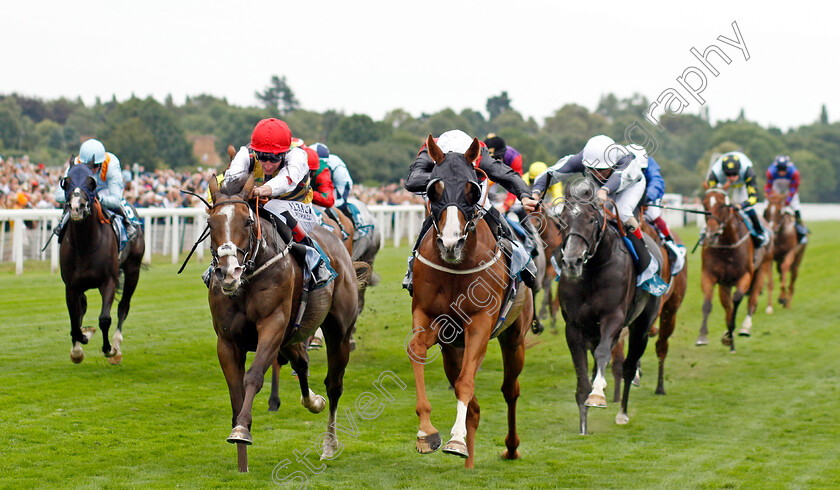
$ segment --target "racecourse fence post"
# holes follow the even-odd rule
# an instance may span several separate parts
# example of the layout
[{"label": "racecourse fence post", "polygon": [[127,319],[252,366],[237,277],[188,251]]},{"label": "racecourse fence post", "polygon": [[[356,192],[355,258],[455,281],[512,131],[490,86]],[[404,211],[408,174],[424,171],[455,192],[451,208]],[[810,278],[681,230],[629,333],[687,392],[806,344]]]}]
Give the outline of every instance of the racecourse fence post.
[{"label": "racecourse fence post", "polygon": [[394,248],[398,247],[401,239],[402,231],[402,219],[401,221],[402,212],[399,210],[395,210],[393,214],[394,216],[393,222],[394,230]]},{"label": "racecourse fence post", "polygon": [[377,216],[378,220],[378,224],[381,230],[380,237],[380,248],[384,248],[385,244],[387,232],[385,221],[385,211],[379,211]]},{"label": "racecourse fence post", "polygon": [[172,264],[177,264],[178,260],[179,253],[178,244],[178,234],[180,222],[180,218],[178,216],[172,215],[170,219],[171,224],[170,227],[170,231],[171,235],[170,239],[171,249],[171,256]]},{"label": "racecourse fence post", "polygon": [[153,231],[152,218],[147,215],[144,219],[144,229],[145,251],[143,261],[144,264],[149,265],[151,264],[151,260],[153,244]]},{"label": "racecourse fence post", "polygon": [[[202,233],[206,226],[206,218],[202,215],[197,215],[194,220],[194,241],[196,241],[200,238]],[[196,248],[196,257],[200,264],[204,260],[204,250],[206,243],[202,243],[201,245]]]},{"label": "racecourse fence post", "polygon": [[13,259],[16,265],[16,275],[23,275],[23,251],[24,233],[25,227],[23,219],[15,219],[13,222]]},{"label": "racecourse fence post", "polygon": [[[53,238],[50,234],[51,239],[50,248],[50,258],[51,264],[50,269],[52,273],[56,273],[58,271],[59,261],[59,246],[57,237]],[[53,218],[50,220],[51,230],[55,230],[58,224],[58,218]]]}]

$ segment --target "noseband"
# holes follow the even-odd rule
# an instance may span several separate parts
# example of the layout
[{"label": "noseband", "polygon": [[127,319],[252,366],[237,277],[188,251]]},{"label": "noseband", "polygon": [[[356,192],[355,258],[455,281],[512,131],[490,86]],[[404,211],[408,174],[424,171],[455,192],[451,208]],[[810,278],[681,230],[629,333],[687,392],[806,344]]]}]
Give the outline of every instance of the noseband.
[{"label": "noseband", "polygon": [[220,258],[227,256],[234,256],[238,258],[236,254],[241,253],[243,258],[243,267],[246,272],[255,268],[255,260],[260,248],[260,239],[255,240],[254,231],[255,216],[247,201],[240,199],[233,199],[214,203],[209,207],[211,210],[225,205],[234,204],[238,204],[245,205],[249,212],[250,222],[248,225],[249,231],[248,235],[249,239],[248,249],[244,250],[237,246],[231,246],[226,243],[221,245],[215,249],[211,247],[210,251],[213,259],[211,264],[214,269],[217,266]]},{"label": "noseband", "polygon": [[[583,259],[583,264],[585,264],[594,256],[605,233],[606,225],[606,214],[602,216],[600,213],[596,213],[596,225],[598,224],[599,218],[603,217],[603,221],[601,222],[599,227],[596,227],[595,236],[595,242],[594,247],[590,245],[590,241],[583,235],[577,232],[573,231],[568,232],[564,238],[562,244],[559,248],[562,257],[565,248],[570,237],[576,236],[584,242],[585,246],[585,251]],[[599,207],[593,202],[586,203],[589,205],[597,212]],[[604,203],[604,211],[606,212],[606,203]],[[575,213],[575,211],[570,209],[569,213]]]}]

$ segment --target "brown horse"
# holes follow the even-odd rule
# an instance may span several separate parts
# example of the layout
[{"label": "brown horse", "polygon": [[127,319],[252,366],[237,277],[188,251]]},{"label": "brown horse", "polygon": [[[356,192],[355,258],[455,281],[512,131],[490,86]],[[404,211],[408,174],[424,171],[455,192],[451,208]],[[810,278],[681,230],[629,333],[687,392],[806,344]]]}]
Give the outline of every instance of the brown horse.
[{"label": "brown horse", "polygon": [[482,220],[477,207],[481,194],[474,165],[479,156],[479,143],[476,138],[464,154],[453,152],[443,153],[430,134],[426,142],[430,157],[436,162],[427,191],[436,232],[426,234],[419,247],[414,265],[412,309],[413,328],[406,346],[414,371],[419,421],[416,450],[424,454],[435,452],[441,445],[440,434],[430,421],[431,407],[426,394],[424,367],[438,355],[427,357],[428,349],[437,343],[443,355],[444,370],[457,398],[456,418],[449,441],[442,451],[466,458],[465,467],[474,467],[475,436],[481,412],[475,394],[475,375],[484,358],[490,338],[498,336],[504,365],[503,394],[508,407],[508,431],[503,458],[517,459],[519,440],[516,430],[516,402],[519,395],[518,377],[524,364],[524,338],[531,323],[533,309],[531,291],[523,285],[518,286],[512,306],[505,302],[509,276],[505,258],[486,222]]},{"label": "brown horse", "polygon": [[[581,435],[587,435],[587,417],[588,407],[606,408],[606,368],[623,327],[628,326],[628,353],[623,368],[624,387],[620,410],[615,420],[618,425],[629,423],[628,406],[630,384],[636,373],[636,367],[646,347],[649,331],[660,309],[661,299],[636,286],[636,275],[633,262],[619,232],[607,223],[606,203],[599,202],[595,196],[596,190],[590,182],[581,179],[565,187],[565,206],[560,216],[563,245],[554,251],[554,260],[561,268],[558,284],[558,295],[566,328],[566,339],[573,361],[577,378],[576,400],[579,408],[579,426]],[[653,258],[662,263],[658,249],[650,237],[645,237],[645,242]],[[587,351],[591,351],[595,361],[593,382],[589,376]]]},{"label": "brown horse", "polygon": [[[214,269],[209,288],[209,303],[217,338],[217,354],[230,391],[233,430],[227,440],[238,445],[239,471],[247,471],[246,445],[252,443],[251,428],[253,400],[263,384],[266,371],[275,359],[290,363],[299,376],[302,405],[315,414],[323,411],[325,399],[310,390],[308,383],[308,356],[303,342],[320,326],[327,344],[328,370],[325,381],[330,409],[323,460],[333,457],[338,446],[334,425],[338,401],[343,389],[343,376],[349,357],[349,338],[357,313],[356,278],[349,255],[338,237],[317,226],[310,232],[326,252],[338,276],[324,287],[309,292],[307,306],[302,315],[297,315],[303,290],[303,271],[292,255],[302,252],[299,245],[291,243],[291,231],[277,229],[264,217],[257,218],[247,202],[254,184],[251,176],[245,184],[226,183],[221,190],[213,178],[209,187],[214,204],[210,207],[208,220]],[[244,371],[247,351],[256,351],[249,370]]]},{"label": "brown horse", "polygon": [[[661,395],[666,394],[664,387],[664,366],[669,348],[668,340],[674,331],[676,323],[676,314],[684,299],[687,288],[687,264],[674,276],[670,276],[671,266],[671,260],[668,251],[655,226],[647,220],[643,219],[644,209],[642,209],[639,218],[643,231],[657,243],[663,260],[663,264],[660,271],[660,276],[666,281],[670,280],[671,284],[668,290],[663,296],[658,317],[659,323],[658,328],[653,324],[649,333],[649,337],[658,336],[655,346],[658,359],[658,379],[655,393]],[[619,390],[623,372],[624,352],[624,343],[622,339],[613,350],[613,373],[615,384],[614,397],[613,401],[617,403],[620,399]],[[677,244],[684,245],[680,237],[673,230],[670,234]]]},{"label": "brown horse", "polygon": [[556,320],[559,307],[556,292],[552,290],[556,283],[557,272],[550,260],[556,249],[562,245],[561,236],[561,224],[549,208],[561,202],[558,198],[557,202],[541,206],[537,212],[529,214],[528,218],[539,234],[541,245],[546,258],[546,265],[545,272],[542,282],[542,288],[544,292],[543,300],[539,312],[539,318],[550,318],[551,333],[557,334]]},{"label": "brown horse", "polygon": [[[768,196],[768,204],[764,214],[769,226],[775,233],[775,245],[773,251],[773,259],[776,263],[776,268],[780,276],[780,293],[778,301],[786,308],[790,309],[796,279],[798,275],[798,271],[804,255],[807,243],[800,243],[797,235],[795,218],[785,204],[785,194],[774,193]],[[768,294],[768,302],[766,313],[773,314],[772,298],[773,294],[773,275],[771,270],[767,276]]]},{"label": "brown horse", "polygon": [[[712,308],[711,298],[715,284],[719,286],[719,297],[726,313],[726,324],[727,330],[721,338],[722,344],[730,346],[730,352],[735,353],[733,334],[737,310],[745,294],[749,294],[748,311],[738,335],[749,336],[752,325],[752,316],[755,312],[760,291],[763,286],[764,276],[769,270],[772,258],[770,252],[773,248],[773,236],[766,246],[755,250],[747,225],[730,201],[722,187],[707,188],[703,201],[704,209],[709,213],[706,217],[707,230],[702,250],[702,261],[701,284],[704,300],[702,308],[703,318],[696,345],[708,345],[707,319]],[[734,295],[732,291],[733,285],[735,289]]]},{"label": "brown horse", "polygon": [[[102,298],[102,306],[99,317],[99,326],[103,339],[102,351],[111,364],[119,364],[122,358],[120,346],[123,339],[122,328],[129,311],[130,302],[138,282],[145,245],[142,230],[138,228],[135,237],[127,245],[122,254],[118,253],[118,239],[114,230],[107,221],[95,193],[97,184],[92,172],[87,165],[72,163],[67,176],[62,182],[70,217],[64,232],[59,251],[61,276],[65,286],[66,301],[71,322],[71,361],[81,363],[85,356],[81,346],[88,343],[94,329],[82,329],[82,321],[87,308],[86,290],[97,288]],[[110,343],[108,335],[111,324],[111,308],[115,296],[120,269],[124,275],[123,293],[118,306],[118,326]]]}]

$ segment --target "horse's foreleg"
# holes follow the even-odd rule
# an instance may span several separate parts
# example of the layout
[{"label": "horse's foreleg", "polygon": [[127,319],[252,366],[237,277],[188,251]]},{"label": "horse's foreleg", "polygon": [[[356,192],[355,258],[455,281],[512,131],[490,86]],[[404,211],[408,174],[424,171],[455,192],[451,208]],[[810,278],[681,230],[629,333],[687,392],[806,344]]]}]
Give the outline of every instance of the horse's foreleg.
[{"label": "horse's foreleg", "polygon": [[[732,311],[731,320],[728,320],[728,326],[730,334],[734,329],[736,321],[738,308],[745,295],[749,294],[746,314],[740,330],[738,334],[741,336],[750,336],[752,324],[751,308],[754,308],[762,285],[759,280],[760,269],[756,269],[752,274],[746,272],[736,283],[735,292],[732,296]],[[730,345],[732,353],[734,351],[734,343]],[[755,296],[755,303],[752,301]]]},{"label": "horse's foreleg", "polygon": [[587,435],[587,414],[588,408],[585,403],[587,397],[591,390],[591,383],[588,373],[588,359],[585,347],[585,341],[582,331],[578,326],[567,324],[565,331],[567,343],[571,354],[577,378],[576,391],[576,400],[579,410],[579,423],[580,435]]},{"label": "horse's foreleg", "polygon": [[798,271],[802,260],[804,255],[805,245],[798,245],[797,250],[794,261],[790,269],[790,280],[789,284],[787,302],[785,306],[788,310],[791,306],[792,297],[794,293],[794,286],[798,275]]},{"label": "horse's foreleg", "polygon": [[80,295],[68,286],[65,290],[65,295],[71,326],[71,360],[75,363],[79,363],[85,358],[81,344],[87,344],[88,339],[81,330],[82,318],[84,313],[83,302],[84,294]]},{"label": "horse's foreleg", "polygon": [[[520,388],[518,377],[524,367],[525,347],[514,328],[517,325],[513,325],[499,337],[504,367],[504,379],[501,389],[508,408],[508,433],[505,439],[506,449],[501,457],[508,459],[519,459],[519,453],[517,449],[520,443],[516,429],[516,410],[517,400],[520,394]],[[470,454],[474,453],[471,447]]]},{"label": "horse's foreleg", "polygon": [[[248,434],[241,437],[241,442],[251,443],[250,429],[252,421],[252,407],[255,396],[262,388],[266,372],[278,354],[282,340],[282,326],[286,325],[288,320],[283,314],[266,317],[257,324],[259,339],[253,361],[244,376],[244,399],[242,403],[242,408],[236,419],[236,426],[228,439],[229,443],[236,434]],[[299,372],[300,377],[306,375]],[[233,442],[240,442],[236,438]]]},{"label": "horse's foreleg", "polygon": [[[722,345],[730,346],[730,351],[734,353],[734,342],[733,335],[736,312],[735,308],[733,308],[732,288],[721,285],[718,285],[718,295],[725,312],[725,318],[726,330],[721,338]],[[735,295],[739,303],[744,294],[736,289]]]},{"label": "horse's foreleg", "polygon": [[664,364],[668,353],[669,345],[668,340],[674,330],[676,321],[676,311],[672,311],[669,307],[665,307],[659,317],[660,332],[655,345],[658,362],[658,379],[655,394],[662,395],[666,394],[664,387]]},{"label": "horse's foreleg", "polygon": [[651,297],[648,304],[645,309],[631,325],[628,329],[628,352],[623,368],[623,378],[624,384],[620,410],[616,417],[616,423],[621,425],[629,423],[628,407],[630,390],[632,382],[637,372],[637,367],[646,347],[648,340],[648,333],[650,328],[659,314],[660,306],[658,298]]},{"label": "horse's foreleg", "polygon": [[110,277],[99,289],[102,301],[101,309],[99,317],[99,328],[101,331],[103,339],[102,351],[105,357],[112,357],[111,350],[111,345],[108,337],[110,326],[112,322],[111,317],[111,308],[114,300],[116,284]]},{"label": "horse's foreleg", "polygon": [[441,444],[441,438],[439,432],[432,424],[430,419],[431,407],[426,394],[424,371],[425,365],[434,360],[437,356],[427,357],[429,348],[436,343],[436,333],[431,327],[431,319],[419,310],[415,308],[413,316],[414,327],[406,342],[406,351],[412,363],[416,390],[416,410],[419,420],[419,427],[416,440],[416,450],[423,454],[428,454],[437,450]]},{"label": "horse's foreleg", "polygon": [[613,402],[620,402],[620,391],[623,367],[625,361],[624,346],[624,340],[627,335],[627,329],[622,329],[622,332],[617,343],[612,350],[612,372],[614,380],[614,393]]},{"label": "horse's foreleg", "polygon": [[281,404],[281,401],[279,397],[279,374],[281,367],[278,360],[276,358],[272,364],[272,378],[271,389],[269,399],[269,412],[276,412],[279,408]]},{"label": "horse's foreleg", "polygon": [[704,271],[701,278],[701,288],[703,296],[702,314],[703,316],[701,325],[699,335],[694,345],[701,346],[708,344],[708,330],[707,326],[708,322],[708,317],[712,310],[712,298],[715,282],[715,278],[710,274]]},{"label": "horse's foreleg", "polygon": [[309,360],[307,348],[305,343],[299,343],[283,349],[281,351],[284,357],[289,360],[289,364],[297,374],[301,393],[301,405],[312,413],[320,413],[326,406],[326,399],[312,391],[308,384],[309,370]]},{"label": "horse's foreleg", "polygon": [[[232,427],[235,427],[237,418],[241,410],[244,398],[244,388],[243,381],[245,361],[245,353],[238,348],[235,344],[222,338],[217,338],[217,352],[220,364],[228,386],[232,410]],[[230,441],[228,442],[236,442],[236,440]]]},{"label": "horse's foreleg", "polygon": [[[468,434],[467,423],[468,415],[477,428],[478,421],[477,403],[474,399],[475,393],[475,376],[485,356],[494,318],[485,315],[481,317],[472,317],[472,322],[467,327],[465,334],[465,342],[464,355],[460,373],[454,385],[457,400],[456,411],[456,420],[451,430],[451,438],[445,446],[442,451],[468,458],[467,466],[471,468],[472,454],[467,447],[467,438]],[[474,408],[470,408],[472,404]]]},{"label": "horse's foreleg", "polygon": [[788,280],[792,282],[788,277],[791,273],[792,266],[796,257],[795,248],[785,256],[781,265],[780,290],[780,296],[779,301],[785,308],[789,308],[790,298],[792,295],[788,286]]},{"label": "horse's foreleg", "polygon": [[767,306],[765,310],[765,314],[772,314],[774,310],[773,309],[773,295],[774,281],[772,269],[772,265],[768,272],[767,277],[767,294],[768,292],[767,301]]},{"label": "horse's foreleg", "polygon": [[140,268],[138,259],[137,266],[126,267],[124,270],[124,278],[123,291],[118,306],[118,323],[117,328],[112,337],[112,346],[110,354],[111,358],[109,361],[114,364],[119,363],[122,357],[120,346],[123,339],[122,333],[123,325],[130,309],[130,302],[138,284]]}]

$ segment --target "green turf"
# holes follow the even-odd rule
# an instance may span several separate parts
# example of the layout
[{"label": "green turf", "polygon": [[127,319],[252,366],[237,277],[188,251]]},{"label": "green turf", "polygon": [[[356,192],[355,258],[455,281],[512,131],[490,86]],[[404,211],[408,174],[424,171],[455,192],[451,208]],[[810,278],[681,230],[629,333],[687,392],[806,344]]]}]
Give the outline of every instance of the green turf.
[{"label": "green turf", "polygon": [[[680,314],[667,363],[666,396],[654,395],[656,364],[652,341],[644,358],[642,387],[632,389],[629,426],[616,426],[617,403],[589,413],[590,436],[578,436],[574,375],[564,336],[545,332],[527,353],[518,410],[521,460],[500,460],[506,428],[499,347],[491,345],[475,386],[482,417],[477,437],[475,470],[465,471],[461,459],[441,453],[420,456],[414,449],[417,422],[412,369],[402,346],[410,327],[410,299],[400,288],[408,248],[384,248],[376,262],[382,283],[368,291],[368,307],[358,322],[358,348],[350,357],[338,422],[349,426],[345,408],[352,412],[358,435],[339,434],[343,453],[320,470],[314,447],[326,424],[326,412],[315,416],[300,406],[297,383],[286,368],[281,376],[282,406],[277,414],[267,412],[268,383],[256,399],[249,474],[236,473],[235,447],[225,442],[231,417],[227,388],[218,364],[205,287],[198,276],[205,266],[193,262],[181,276],[164,256],[142,275],[124,333],[123,364],[110,367],[100,353],[99,333],[85,349],[86,358],[80,366],[70,363],[69,325],[60,277],[49,273],[47,263],[27,262],[24,276],[15,276],[12,264],[0,264],[0,340],[0,487],[267,487],[298,470],[313,488],[370,487],[614,487],[619,488],[840,487],[840,363],[840,317],[837,299],[840,228],[836,223],[817,223],[806,255],[792,311],[777,308],[773,316],[764,314],[765,294],[754,321],[753,338],[736,338],[737,354],[732,355],[717,340],[723,329],[722,309],[716,298],[710,321],[710,346],[699,348],[693,345],[700,324],[699,253],[689,257],[689,291]],[[445,441],[455,417],[455,402],[438,359],[426,368],[433,420]],[[380,393],[371,385],[384,371],[391,371],[409,386],[404,391],[389,385],[394,401],[384,400],[379,416],[366,421],[353,405],[362,392]],[[312,387],[323,394],[325,355],[312,353]],[[99,296],[89,294],[90,305],[85,325],[96,325]],[[296,453],[308,451],[313,471],[296,461]],[[680,232],[692,246],[696,228]]]}]

